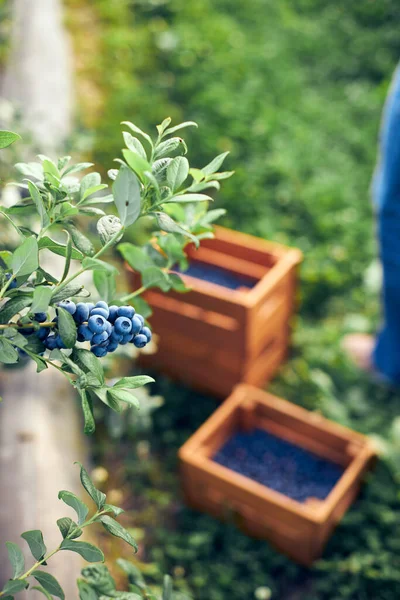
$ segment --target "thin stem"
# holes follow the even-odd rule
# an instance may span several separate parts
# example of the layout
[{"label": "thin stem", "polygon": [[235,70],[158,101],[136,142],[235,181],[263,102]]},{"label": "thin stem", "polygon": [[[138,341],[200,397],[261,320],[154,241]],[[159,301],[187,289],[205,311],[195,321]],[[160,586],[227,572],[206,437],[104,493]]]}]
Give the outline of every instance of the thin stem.
[{"label": "thin stem", "polygon": [[[34,325],[38,323],[36,322],[29,322],[31,323],[24,324],[12,323],[4,324],[0,324],[0,330],[5,329],[11,327],[18,329],[23,329],[30,328]],[[57,324],[53,322],[42,322],[44,323],[40,323],[40,327],[55,327]]]},{"label": "thin stem", "polygon": [[[108,242],[92,257],[88,257],[91,258],[96,259],[104,253],[110,246],[114,244],[117,239],[123,234],[125,228],[122,228],[112,236]],[[67,286],[71,282],[89,269],[85,268],[81,268],[64,281],[56,286],[57,289],[60,290]]]},{"label": "thin stem", "polygon": [[0,291],[0,299],[2,299],[5,293],[14,279],[16,278],[16,275],[13,274],[6,282],[2,289]]},{"label": "thin stem", "polygon": [[144,292],[147,288],[147,286],[142,286],[130,294],[127,295],[122,297],[120,300],[122,301],[120,302],[126,302],[138,296]]}]

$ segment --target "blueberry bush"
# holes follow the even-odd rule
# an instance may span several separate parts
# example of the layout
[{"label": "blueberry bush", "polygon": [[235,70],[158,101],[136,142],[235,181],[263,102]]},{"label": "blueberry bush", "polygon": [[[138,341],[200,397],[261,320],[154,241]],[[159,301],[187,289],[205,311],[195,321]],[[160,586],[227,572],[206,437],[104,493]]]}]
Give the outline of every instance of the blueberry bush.
[{"label": "blueberry bush", "polygon": [[[118,168],[107,172],[113,182],[111,192],[96,171],[79,178],[75,175],[90,168],[92,163],[71,164],[69,155],[54,161],[41,154],[38,162],[20,163],[15,166],[23,176],[20,201],[11,206],[1,206],[0,216],[16,235],[16,250],[5,248],[0,251],[0,363],[11,365],[31,360],[36,364],[38,374],[49,367],[57,369],[71,384],[80,396],[84,418],[84,430],[88,435],[96,430],[92,404],[98,400],[119,414],[127,407],[138,407],[139,403],[132,391],[154,380],[142,375],[121,378],[109,385],[100,359],[128,343],[139,349],[150,343],[152,333],[145,321],[150,309],[139,295],[150,286],[181,291],[187,289],[179,275],[170,271],[171,266],[185,262],[184,246],[189,241],[197,247],[202,238],[212,236],[212,224],[222,210],[207,211],[210,196],[203,191],[219,189],[221,181],[233,173],[219,171],[227,153],[221,154],[201,169],[189,167],[186,142],[175,134],[185,128],[197,126],[191,121],[172,126],[168,117],[157,128],[157,136],[155,140],[132,123],[125,122],[123,158],[117,158]],[[112,518],[121,514],[121,509],[107,504],[105,495],[94,487],[85,469],[81,466],[81,482],[99,510],[87,520],[87,507],[70,492],[60,492],[60,498],[79,513],[77,524],[66,518],[57,523],[64,539],[57,549],[47,553],[41,531],[34,530],[22,534],[37,562],[25,572],[19,547],[10,543],[8,549],[14,572],[0,594],[9,600],[16,593],[26,588],[31,574],[39,583],[39,589],[48,597],[65,597],[52,575],[37,570],[55,553],[65,549],[77,552],[90,562],[103,560],[102,552],[86,542],[76,542],[84,527],[99,521],[111,534],[136,547],[131,535]],[[105,568],[84,569],[84,580],[79,584],[80,598],[117,597],[137,599],[136,593],[119,594]],[[104,255],[116,246],[128,264],[141,274],[141,286],[133,292],[124,293],[117,290],[118,268]],[[148,221],[149,240],[141,246],[122,241],[125,230],[142,218]],[[93,273],[94,286],[101,299],[95,303],[78,300],[92,295],[80,280],[86,273]],[[57,273],[47,271],[42,260],[44,250],[61,257],[62,266]],[[96,235],[93,241],[82,232],[81,222],[89,218],[96,218]],[[148,598],[152,596],[131,566],[128,570],[142,596]],[[3,130],[0,134],[0,149],[11,145],[20,136]],[[166,579],[162,598],[171,598],[172,590],[170,580]],[[98,205],[113,205],[118,215],[105,213]]]}]

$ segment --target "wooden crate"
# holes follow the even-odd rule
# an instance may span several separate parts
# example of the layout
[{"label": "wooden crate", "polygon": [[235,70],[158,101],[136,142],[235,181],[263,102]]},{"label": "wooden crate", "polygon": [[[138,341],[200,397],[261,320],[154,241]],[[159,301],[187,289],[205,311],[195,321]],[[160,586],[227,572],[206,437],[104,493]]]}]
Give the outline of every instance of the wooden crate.
[{"label": "wooden crate", "polygon": [[[286,356],[290,334],[290,319],[295,305],[296,267],[301,261],[301,251],[217,226],[215,239],[203,241],[198,251],[192,245],[188,247],[189,263],[215,266],[246,279],[254,285],[251,289],[241,288],[234,290],[187,275],[182,275],[191,292],[183,294],[172,292],[166,294],[154,289],[147,291],[144,296],[154,310],[150,320],[153,330],[159,337],[158,353],[140,358],[144,366],[157,369],[184,381],[195,388],[211,392],[220,397],[226,397],[237,383],[245,382],[260,386],[272,377]],[[134,290],[141,284],[138,276],[131,272],[131,282]]]},{"label": "wooden crate", "polygon": [[[371,442],[364,436],[286,401],[273,396],[252,386],[243,384],[236,387],[232,394],[185,444],[180,450],[181,476],[186,501],[191,506],[225,520],[234,520],[243,531],[249,535],[268,540],[278,549],[299,563],[309,565],[321,555],[325,544],[331,533],[358,493],[363,475],[373,461],[375,454]],[[250,431],[258,427],[344,467],[344,472],[325,500],[310,498],[304,503],[298,502],[255,481],[213,461],[213,456],[234,433],[241,430]]]}]

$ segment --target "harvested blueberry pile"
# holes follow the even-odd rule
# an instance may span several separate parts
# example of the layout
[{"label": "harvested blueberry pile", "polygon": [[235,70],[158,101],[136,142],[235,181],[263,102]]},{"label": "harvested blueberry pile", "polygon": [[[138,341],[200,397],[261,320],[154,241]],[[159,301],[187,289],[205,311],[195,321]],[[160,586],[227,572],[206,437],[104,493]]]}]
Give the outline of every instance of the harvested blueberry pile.
[{"label": "harvested blueberry pile", "polygon": [[299,502],[303,502],[310,497],[325,499],[343,473],[343,469],[339,466],[293,444],[277,437],[263,430],[257,429],[249,433],[241,432],[235,434],[214,456],[214,461],[234,471],[252,479]]},{"label": "harvested blueberry pile", "polygon": [[257,281],[247,277],[243,277],[221,268],[203,263],[196,263],[189,264],[188,270],[182,271],[176,267],[175,271],[186,274],[199,279],[220,285],[233,290],[243,287],[250,289],[257,283]]}]

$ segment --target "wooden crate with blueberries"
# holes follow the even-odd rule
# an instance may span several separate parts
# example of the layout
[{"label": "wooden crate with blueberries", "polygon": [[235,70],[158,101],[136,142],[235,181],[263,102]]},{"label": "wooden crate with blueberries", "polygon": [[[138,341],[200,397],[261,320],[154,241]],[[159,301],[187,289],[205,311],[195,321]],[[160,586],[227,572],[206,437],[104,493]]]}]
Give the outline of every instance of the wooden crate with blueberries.
[{"label": "wooden crate with blueberries", "polygon": [[232,520],[247,534],[268,540],[280,550],[301,564],[309,565],[321,555],[326,542],[338,522],[356,497],[364,475],[374,459],[375,453],[370,441],[364,436],[286,401],[273,396],[252,386],[243,384],[236,387],[232,394],[185,444],[179,452],[184,493],[189,505],[223,519]]},{"label": "wooden crate with blueberries", "polygon": [[[262,385],[272,377],[286,356],[290,335],[290,320],[295,306],[296,288],[296,268],[301,260],[301,251],[217,226],[214,240],[204,240],[197,251],[192,245],[188,247],[189,269],[182,276],[191,291],[183,294],[175,292],[164,293],[154,289],[148,290],[144,296],[154,310],[150,322],[153,330],[158,336],[158,350],[156,354],[144,356],[140,359],[147,368],[155,368],[184,381],[193,387],[208,391],[222,397],[229,394],[234,385],[242,381],[256,385]],[[130,273],[134,289],[140,285],[137,275]]]}]

